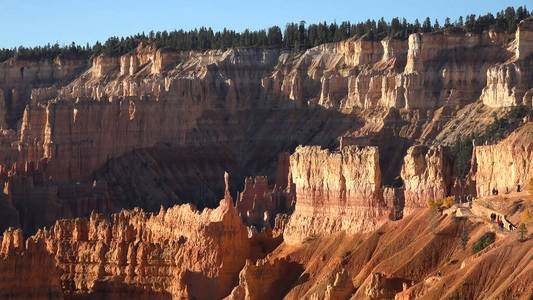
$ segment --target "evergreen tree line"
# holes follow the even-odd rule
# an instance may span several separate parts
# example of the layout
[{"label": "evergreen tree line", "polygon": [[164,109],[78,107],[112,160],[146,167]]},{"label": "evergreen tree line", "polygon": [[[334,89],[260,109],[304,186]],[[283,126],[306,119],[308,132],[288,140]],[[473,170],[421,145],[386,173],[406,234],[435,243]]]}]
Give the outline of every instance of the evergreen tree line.
[{"label": "evergreen tree line", "polygon": [[32,47],[25,47],[21,46],[17,48],[9,49],[6,48],[0,49],[0,62],[4,61],[10,58],[14,57],[21,60],[36,60],[62,58],[79,58],[88,57],[93,54],[93,48],[88,44],[84,46],[77,45],[73,42],[70,46],[61,46],[57,43],[51,45]]},{"label": "evergreen tree line", "polygon": [[136,48],[141,42],[153,42],[159,48],[166,48],[176,50],[198,50],[240,48],[280,48],[292,50],[298,52],[325,43],[341,41],[351,37],[365,37],[369,40],[381,40],[385,38],[400,39],[407,39],[410,34],[419,32],[458,31],[478,33],[488,29],[511,33],[516,31],[517,25],[520,21],[529,17],[530,13],[525,6],[516,9],[509,7],[499,12],[495,16],[490,13],[478,16],[472,14],[465,17],[461,17],[452,23],[447,17],[442,26],[437,19],[433,23],[428,16],[421,24],[417,18],[412,24],[405,19],[393,18],[389,23],[382,18],[377,21],[369,20],[353,24],[347,21],[340,24],[334,23],[329,24],[325,22],[306,26],[305,21],[287,24],[283,32],[280,27],[274,26],[264,30],[251,31],[247,29],[242,32],[227,29],[215,32],[210,28],[203,27],[188,31],[181,30],[156,32],[151,31],[148,35],[144,33],[124,38],[112,37],[103,43],[96,42],[92,47],[88,44],[82,47],[73,43],[69,46],[49,45],[42,47],[7,49],[0,49],[0,62],[12,57],[29,60],[52,59],[56,57],[88,57],[103,53],[113,56],[118,56],[129,52]]}]

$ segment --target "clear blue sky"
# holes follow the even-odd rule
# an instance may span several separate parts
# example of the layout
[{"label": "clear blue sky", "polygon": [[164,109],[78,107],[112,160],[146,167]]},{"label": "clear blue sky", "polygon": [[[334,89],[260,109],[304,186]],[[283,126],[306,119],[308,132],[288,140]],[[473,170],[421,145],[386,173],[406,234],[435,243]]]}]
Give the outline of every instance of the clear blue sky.
[{"label": "clear blue sky", "polygon": [[522,1],[506,0],[443,0],[439,1],[425,0],[354,0],[350,1],[280,0],[259,1],[255,0],[197,0],[179,1],[147,0],[143,1],[131,0],[26,0],[4,1],[0,12],[0,23],[2,30],[0,37],[0,48],[11,48],[19,45],[32,46],[57,42],[61,44],[69,44],[73,41],[82,45],[88,42],[92,44],[97,40],[104,41],[112,35],[123,36],[137,33],[162,30],[189,29],[204,26],[219,30],[225,27],[239,31],[246,29],[263,29],[276,24],[283,29],[286,23],[304,20],[308,23],[342,21],[356,22],[370,18],[377,19],[384,16],[387,21],[396,16],[407,18],[411,22],[416,18],[422,19],[428,16],[433,20],[437,17],[442,25],[446,15],[454,21],[459,15],[494,13],[508,6],[528,5],[528,10],[533,9],[533,0]]}]

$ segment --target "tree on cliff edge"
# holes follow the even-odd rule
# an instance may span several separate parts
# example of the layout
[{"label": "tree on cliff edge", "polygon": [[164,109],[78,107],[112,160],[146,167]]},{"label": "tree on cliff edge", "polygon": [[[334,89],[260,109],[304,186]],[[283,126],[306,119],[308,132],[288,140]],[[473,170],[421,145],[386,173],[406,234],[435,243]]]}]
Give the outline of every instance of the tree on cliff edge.
[{"label": "tree on cliff edge", "polygon": [[423,23],[422,28],[422,32],[427,33],[432,31],[432,27],[431,22],[429,17],[426,17],[425,21]]},{"label": "tree on cliff edge", "polygon": [[274,26],[269,28],[267,37],[268,43],[271,47],[277,48],[281,48],[282,44],[282,33],[280,27],[276,26]]},{"label": "tree on cliff edge", "polygon": [[368,40],[380,40],[386,38],[405,40],[413,33],[422,32],[428,33],[441,31],[445,29],[454,31],[480,33],[486,30],[506,31],[510,33],[515,32],[520,21],[530,17],[530,13],[524,5],[516,9],[511,7],[496,13],[496,17],[490,13],[478,16],[471,14],[467,16],[465,22],[462,16],[452,24],[449,18],[445,19],[443,28],[436,19],[433,25],[429,17],[424,20],[422,27],[418,19],[413,23],[409,23],[404,19],[400,23],[400,18],[396,17],[389,22],[383,18],[355,23],[344,21],[339,25],[335,22],[329,25],[325,22],[316,24],[307,24],[303,21],[296,23],[288,23],[285,28],[284,35],[278,26],[273,26],[267,30],[263,29],[255,30],[246,29],[241,32],[225,29],[215,32],[210,28],[203,27],[186,31],[182,29],[178,30],[157,32],[150,31],[148,36],[142,33],[126,37],[111,37],[103,43],[97,42],[92,47],[88,45],[84,47],[72,44],[68,45],[40,46],[30,48],[22,47],[10,49],[0,49],[0,62],[13,58],[24,60],[34,60],[62,58],[85,58],[94,57],[104,53],[110,56],[119,56],[135,50],[140,43],[150,41],[160,48],[179,51],[238,48],[282,48],[298,52],[326,43],[337,42],[353,37],[359,38],[364,37]]}]

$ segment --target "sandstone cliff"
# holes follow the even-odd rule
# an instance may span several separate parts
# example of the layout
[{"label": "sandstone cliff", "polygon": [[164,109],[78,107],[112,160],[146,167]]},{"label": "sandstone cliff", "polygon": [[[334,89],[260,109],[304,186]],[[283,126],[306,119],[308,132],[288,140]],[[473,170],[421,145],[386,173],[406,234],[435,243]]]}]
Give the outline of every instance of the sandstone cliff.
[{"label": "sandstone cliff", "polygon": [[515,54],[507,61],[490,67],[487,71],[487,85],[483,90],[481,97],[485,105],[493,107],[505,107],[522,104],[531,106],[533,91],[531,84],[533,77],[531,55],[533,47],[533,20],[528,19],[523,21],[519,24],[515,35],[515,39],[509,48]]},{"label": "sandstone cliff", "polygon": [[510,192],[516,190],[518,183],[523,189],[527,189],[528,184],[533,176],[533,123],[528,123],[517,130],[504,140],[495,145],[477,146],[474,150],[474,160],[475,176],[477,192],[478,196],[486,196],[490,195],[493,188],[497,188],[501,194],[508,188]]},{"label": "sandstone cliff", "polygon": [[[283,68],[276,70],[272,76],[265,81],[267,86],[273,88],[281,86],[281,94],[298,103],[310,101],[325,107],[349,111],[359,108],[386,107],[417,109],[434,109],[444,105],[467,104],[477,99],[485,85],[487,69],[493,64],[503,62],[513,54],[503,47],[487,33],[477,35],[460,33],[435,33],[433,34],[412,34],[407,41],[385,40],[381,42],[368,41],[364,39],[350,39],[335,45],[325,45],[308,50],[294,61],[290,61]],[[275,83],[282,79],[282,84]]]},{"label": "sandstone cliff", "polygon": [[[216,206],[216,195],[225,187],[216,175],[220,170],[229,169],[237,178],[230,183],[232,191],[238,190],[245,177],[261,174],[277,179],[273,162],[280,152],[293,151],[298,144],[337,147],[339,136],[353,137],[359,146],[379,146],[383,185],[391,185],[400,175],[400,164],[407,148],[418,139],[429,145],[443,128],[455,128],[456,107],[471,107],[478,99],[490,106],[507,106],[511,103],[529,103],[531,58],[531,19],[520,24],[514,40],[507,45],[493,31],[477,34],[450,32],[411,35],[408,40],[370,41],[364,38],[323,45],[295,54],[277,49],[237,49],[181,52],[158,49],[153,45],[142,43],[136,50],[121,57],[98,56],[88,61],[25,62],[12,60],[0,64],[4,74],[0,95],[6,105],[0,104],[1,126],[9,129],[0,134],[2,179],[7,198],[0,200],[0,207],[6,207],[6,225],[22,225],[29,233],[44,225],[50,225],[59,217],[87,216],[91,210],[110,212],[137,204],[152,211],[162,202],[166,206],[187,202],[210,207]],[[136,174],[149,174],[146,182],[153,181],[162,186],[160,193],[134,180],[115,180],[117,173],[128,169],[130,162]],[[217,166],[212,171],[202,159],[193,159],[177,153],[196,153],[202,151],[202,157],[214,157]],[[62,207],[61,211],[51,209],[41,216],[39,209],[30,208],[36,203],[45,203],[42,207]],[[168,162],[160,153],[175,153],[172,168],[165,168]],[[143,148],[142,164],[131,160]]]},{"label": "sandstone cliff", "polygon": [[430,147],[419,145],[411,147],[407,152],[402,168],[401,175],[404,185],[405,208],[403,212],[404,215],[409,215],[414,209],[427,207],[427,201],[431,199],[435,200],[442,199],[449,195],[453,186],[454,170],[453,160],[445,147]]},{"label": "sandstone cliff", "polygon": [[284,232],[284,240],[288,243],[305,240],[305,238],[345,230],[351,233],[372,230],[382,223],[388,214],[380,189],[381,179],[379,164],[379,154],[376,147],[363,147],[351,146],[343,147],[340,152],[331,152],[316,146],[310,147],[298,147],[290,159],[291,177],[296,189],[296,205]]},{"label": "sandstone cliff", "polygon": [[[215,135],[201,137],[193,133],[199,126],[205,112],[220,109],[231,114],[254,107],[290,106],[293,101],[297,106],[314,104],[343,111],[361,108],[385,107],[434,109],[449,104],[473,102],[479,95],[485,83],[485,71],[490,64],[504,62],[506,52],[487,34],[478,35],[444,34],[413,34],[408,41],[393,41],[373,42],[362,39],[320,46],[309,50],[298,57],[289,59],[286,54],[277,50],[258,50],[246,49],[197,53],[170,53],[141,43],[136,53],[117,58],[100,56],[94,59],[92,67],[67,86],[60,88],[55,96],[49,92],[34,93],[32,105],[26,109],[20,139],[23,159],[35,161],[45,159],[50,163],[47,172],[52,178],[63,181],[85,178],[110,157],[115,157],[136,148],[150,147],[161,141],[181,145],[192,143],[198,145],[233,142],[240,136],[230,138],[222,129]],[[529,28],[522,24],[516,36]],[[149,119],[150,115],[158,115],[159,119]],[[106,128],[106,132],[100,132],[99,128]]]},{"label": "sandstone cliff", "polygon": [[0,63],[0,125],[3,128],[17,128],[17,123],[20,119],[26,105],[30,103],[30,98],[33,93],[32,89],[39,88],[47,88],[51,86],[63,86],[73,79],[90,66],[90,62],[83,60],[68,60],[58,58],[54,60],[32,61],[10,59],[4,62]]}]

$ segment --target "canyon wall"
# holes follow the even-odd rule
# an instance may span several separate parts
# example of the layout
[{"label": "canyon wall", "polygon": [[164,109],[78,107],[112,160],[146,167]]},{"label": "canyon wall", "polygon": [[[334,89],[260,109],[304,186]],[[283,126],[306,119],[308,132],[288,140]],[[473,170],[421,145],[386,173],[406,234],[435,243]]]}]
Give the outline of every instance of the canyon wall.
[{"label": "canyon wall", "polygon": [[317,146],[298,147],[290,160],[291,177],[296,189],[296,205],[284,232],[284,240],[288,243],[293,243],[311,237],[343,230],[350,232],[368,231],[374,229],[382,223],[388,215],[388,210],[385,205],[381,191],[381,174],[379,166],[379,155],[377,147],[368,147],[346,146],[339,152],[332,152]]},{"label": "canyon wall", "polygon": [[404,216],[408,215],[418,208],[423,208],[427,207],[428,200],[432,199],[435,200],[442,199],[449,195],[452,189],[454,174],[454,164],[451,156],[446,148],[438,146],[429,147],[422,145],[418,145],[409,148],[405,157],[401,172],[401,177],[404,183],[405,208],[403,212]]},{"label": "canyon wall", "polygon": [[0,128],[7,129],[7,128],[16,129],[26,105],[30,103],[30,98],[32,94],[32,89],[39,88],[46,88],[52,86],[63,86],[90,67],[90,62],[83,59],[64,59],[58,58],[54,60],[42,60],[38,61],[28,60],[20,60],[10,59],[4,62],[0,63]]},{"label": "canyon wall", "polygon": [[[206,136],[204,132],[196,133],[205,121],[214,122],[204,116],[206,110],[215,113],[220,110],[224,116],[239,110],[248,109],[252,104],[249,100],[255,98],[261,77],[276,62],[277,50],[261,52],[249,50],[213,51],[188,58],[193,61],[182,64],[198,63],[190,67],[189,74],[177,77],[167,74],[165,78],[151,76],[153,68],[147,69],[152,62],[153,56],[162,56],[161,51],[149,48],[140,48],[136,60],[150,61],[149,65],[130,75],[135,69],[129,56],[119,59],[100,56],[94,60],[92,68],[74,81],[57,92],[57,98],[47,99],[48,94],[44,93],[25,109],[19,143],[19,151],[23,161],[47,161],[46,175],[60,182],[86,179],[110,158],[119,156],[136,148],[152,147],[157,143],[169,143],[173,145],[194,145],[223,144],[242,140],[242,134],[229,135],[227,131],[234,125],[231,121],[221,125],[216,134]],[[220,77],[234,77],[223,73],[241,71],[239,80],[225,80]],[[235,93],[236,88],[243,100],[238,103]],[[264,56],[263,60],[257,61],[256,56]],[[149,76],[144,80],[139,80],[140,76]],[[125,73],[120,77],[119,68]]]},{"label": "canyon wall", "polygon": [[[87,61],[65,60],[29,62],[12,59],[0,64],[0,101],[0,117],[0,126],[6,129],[0,132],[0,157],[2,185],[9,186],[0,200],[0,207],[6,207],[4,228],[10,225],[21,225],[29,232],[43,225],[51,225],[57,217],[86,216],[92,209],[109,212],[138,203],[152,212],[157,201],[170,205],[187,202],[214,207],[216,203],[216,192],[224,188],[215,174],[222,169],[229,169],[240,179],[231,183],[234,192],[244,178],[260,174],[275,178],[274,160],[280,152],[293,151],[297,145],[318,145],[331,148],[337,146],[339,136],[355,137],[363,145],[380,146],[383,181],[389,186],[399,174],[400,163],[406,148],[419,138],[429,145],[441,127],[454,121],[456,109],[474,103],[481,98],[487,105],[499,107],[528,102],[532,97],[530,72],[532,61],[530,53],[531,19],[520,23],[514,42],[506,44],[492,32],[477,34],[449,31],[410,35],[408,40],[369,41],[366,37],[317,46],[302,53],[292,53],[278,49],[237,49],[182,52],[158,49],[154,45],[143,43],[134,51],[119,57],[99,56]],[[185,176],[176,176],[145,161],[152,178],[168,188],[154,199],[140,195],[152,191],[131,181],[117,180],[111,184],[115,169],[109,167],[110,160],[130,157],[139,148],[180,153],[205,149],[205,156],[214,156],[220,162],[212,173],[198,158]],[[36,217],[38,212],[29,208],[31,203],[46,203],[46,207],[64,207],[61,213],[48,213],[46,218]],[[201,183],[208,192],[194,192],[188,183]],[[121,193],[134,194],[135,201],[129,204]],[[184,165],[192,160],[176,157],[176,165]],[[149,159],[160,155],[147,155],[145,160],[161,164],[164,160]],[[443,120],[428,121],[444,112]],[[209,199],[193,200],[206,193]],[[29,184],[8,183],[18,180]],[[510,101],[502,93],[515,97]],[[170,190],[173,185],[184,187]],[[92,189],[93,184],[102,188]]]},{"label": "canyon wall", "polygon": [[284,232],[284,239],[288,244],[325,234],[329,234],[344,230],[351,233],[373,230],[389,218],[394,220],[407,216],[417,209],[426,207],[429,199],[442,199],[451,194],[454,182],[454,164],[453,157],[445,147],[437,146],[428,147],[421,145],[411,147],[407,151],[401,171],[402,187],[382,187],[378,148],[370,146],[363,147],[353,146],[343,146],[341,151],[333,152],[316,146],[298,147],[290,160],[291,177],[296,190],[296,205]]},{"label": "canyon wall", "polygon": [[311,102],[324,107],[347,111],[363,108],[390,107],[413,109],[435,109],[444,105],[468,104],[476,100],[485,86],[487,69],[492,65],[503,62],[514,54],[502,46],[487,33],[477,34],[449,33],[412,34],[407,41],[389,40],[378,42],[361,39],[349,39],[340,43],[324,45],[308,50],[296,60],[287,62],[283,67],[275,70],[273,75],[263,81],[265,86],[272,89],[281,86],[281,92],[273,91],[272,95],[282,95],[299,103]]},{"label": "canyon wall", "polygon": [[522,190],[528,189],[529,182],[533,177],[533,123],[530,122],[511,134],[507,138],[495,145],[476,146],[474,150],[474,163],[477,194],[480,196],[486,196],[490,195],[493,188],[497,188],[501,194],[508,188],[511,191],[515,191],[520,183]]},{"label": "canyon wall", "polygon": [[[433,138],[445,127],[457,123],[461,107],[481,105],[496,109],[517,104],[532,104],[532,20],[521,22],[514,40],[507,44],[490,32],[475,34],[457,32],[415,33],[406,40],[369,41],[367,37],[318,46],[299,54],[277,49],[240,49],[176,52],[142,43],[136,50],[120,57],[97,56],[90,61],[51,61],[31,62],[11,60],[0,64],[0,199],[0,228],[21,227],[25,231],[10,229],[1,237],[0,262],[0,296],[22,299],[33,297],[40,299],[119,297],[134,299],[168,299],[172,298],[227,299],[264,298],[266,293],[283,296],[292,286],[306,283],[302,266],[287,259],[254,261],[276,243],[264,237],[275,231],[289,246],[308,243],[328,234],[345,232],[352,236],[377,229],[388,219],[398,220],[427,205],[428,199],[439,199],[453,193],[454,161],[448,149]],[[502,191],[520,184],[524,187],[533,176],[532,155],[533,128],[528,123],[499,144],[475,147],[473,163],[478,196],[488,195],[493,186]],[[347,297],[354,288],[347,272],[339,270],[326,287],[328,297]],[[349,260],[351,254],[344,250],[336,254],[336,267]],[[377,231],[363,249],[374,249],[380,235]],[[220,172],[227,169],[237,178],[221,180]],[[425,216],[410,228],[423,231]],[[215,197],[221,190],[225,196],[216,209]],[[397,245],[407,249],[411,236]],[[378,289],[382,281],[378,277],[370,285]],[[230,193],[240,190],[234,206]],[[142,207],[133,210],[107,214],[136,206]],[[439,262],[445,259],[445,253],[438,253]],[[415,145],[418,140],[433,146]],[[389,251],[381,255],[390,259]]]},{"label": "canyon wall", "polygon": [[509,49],[514,52],[514,56],[507,61],[491,66],[487,71],[487,85],[483,90],[481,97],[484,104],[491,107],[507,107],[522,104],[532,106],[532,100],[533,90],[531,84],[533,78],[532,65],[533,33],[533,20],[528,19],[521,22],[518,26],[515,36],[514,42],[510,44]]}]

